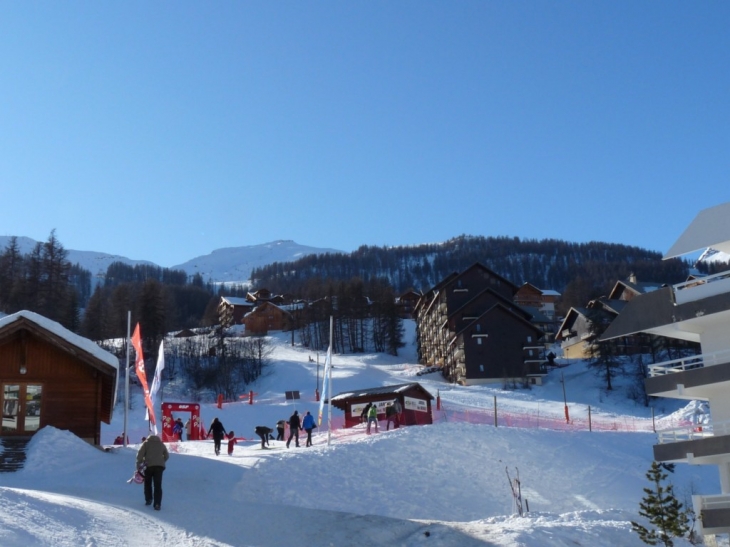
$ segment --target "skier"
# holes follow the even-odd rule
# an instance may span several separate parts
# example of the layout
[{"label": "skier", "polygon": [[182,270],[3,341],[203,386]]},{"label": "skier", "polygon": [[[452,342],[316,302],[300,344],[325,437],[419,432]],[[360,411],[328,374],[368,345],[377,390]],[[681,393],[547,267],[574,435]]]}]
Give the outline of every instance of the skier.
[{"label": "skier", "polygon": [[136,458],[136,463],[138,469],[146,465],[144,472],[144,487],[145,505],[151,505],[154,501],[154,510],[160,510],[162,495],[162,477],[169,455],[167,448],[157,435],[150,435],[145,440],[138,451]]},{"label": "skier", "polygon": [[378,430],[377,407],[377,405],[372,404],[369,409],[367,416],[367,434],[370,434],[371,430],[371,423],[375,423],[375,431],[377,434]]},{"label": "skier", "polygon": [[224,427],[217,417],[215,417],[208,431],[208,436],[213,435],[215,455],[219,455],[220,452],[221,442],[226,432]]},{"label": "skier", "polygon": [[299,415],[296,409],[289,420],[289,424],[290,432],[286,445],[288,449],[293,437],[295,438],[295,446],[299,448],[299,431],[302,430],[300,419]]},{"label": "skier", "polygon": [[313,417],[308,410],[303,420],[302,427],[307,433],[307,437],[305,445],[306,447],[312,446],[312,441],[311,436],[313,429],[317,427],[317,426]]},{"label": "skier", "polygon": [[255,426],[255,432],[261,439],[261,448],[264,449],[268,447],[269,443],[269,439],[273,430],[274,429],[264,426]]}]

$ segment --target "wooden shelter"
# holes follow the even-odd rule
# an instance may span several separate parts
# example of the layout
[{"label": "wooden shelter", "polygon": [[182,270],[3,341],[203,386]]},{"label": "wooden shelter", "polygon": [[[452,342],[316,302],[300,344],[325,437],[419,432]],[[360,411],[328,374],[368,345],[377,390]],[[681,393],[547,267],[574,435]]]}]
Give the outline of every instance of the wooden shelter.
[{"label": "wooden shelter", "polygon": [[2,423],[0,437],[29,437],[41,428],[48,425],[71,432],[92,444],[100,444],[101,422],[110,423],[116,398],[119,362],[117,358],[91,341],[73,333],[57,323],[33,312],[22,311],[0,318],[0,400],[2,408]]},{"label": "wooden shelter", "polygon": [[433,423],[431,407],[431,401],[435,399],[427,390],[418,383],[411,383],[345,392],[332,397],[331,404],[345,413],[345,427],[352,427],[361,423],[360,416],[365,406],[369,403],[377,405],[378,411],[378,420],[385,420],[385,409],[388,403],[399,402],[402,408],[402,413],[399,421],[401,426],[406,425],[424,425]]}]

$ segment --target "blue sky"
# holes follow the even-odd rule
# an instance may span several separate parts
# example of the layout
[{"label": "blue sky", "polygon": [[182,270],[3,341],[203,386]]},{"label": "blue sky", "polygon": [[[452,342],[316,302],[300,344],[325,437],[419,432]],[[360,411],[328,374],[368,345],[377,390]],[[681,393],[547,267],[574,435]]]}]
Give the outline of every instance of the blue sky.
[{"label": "blue sky", "polygon": [[217,249],[291,239],[301,244],[351,251],[362,245],[405,245],[443,241],[461,234],[625,243],[665,252],[700,210],[730,200],[730,4],[719,2],[382,2],[182,2],[0,2],[0,234],[45,240],[53,228],[65,248],[100,251],[172,266]]}]

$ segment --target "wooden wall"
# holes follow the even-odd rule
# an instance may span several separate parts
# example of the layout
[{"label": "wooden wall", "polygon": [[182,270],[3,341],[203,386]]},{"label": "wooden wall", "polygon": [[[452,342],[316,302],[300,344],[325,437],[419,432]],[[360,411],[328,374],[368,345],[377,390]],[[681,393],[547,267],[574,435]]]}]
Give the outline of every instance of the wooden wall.
[{"label": "wooden wall", "polygon": [[[89,442],[96,444],[100,442],[100,417],[102,381],[101,373],[84,361],[46,341],[26,331],[22,331],[0,342],[0,383],[21,383],[42,385],[40,428],[48,425],[71,432]],[[27,370],[26,374],[20,374],[20,365],[24,362]]]}]

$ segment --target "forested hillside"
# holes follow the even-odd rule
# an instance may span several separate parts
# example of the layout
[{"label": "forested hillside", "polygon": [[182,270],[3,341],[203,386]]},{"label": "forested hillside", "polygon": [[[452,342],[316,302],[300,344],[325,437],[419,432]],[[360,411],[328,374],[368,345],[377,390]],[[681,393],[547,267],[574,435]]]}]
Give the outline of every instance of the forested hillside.
[{"label": "forested hillside", "polygon": [[454,271],[460,271],[478,261],[517,285],[528,282],[540,288],[570,293],[575,283],[597,295],[607,293],[617,280],[624,279],[633,271],[639,280],[672,283],[683,281],[688,275],[690,264],[678,259],[663,261],[660,253],[631,246],[598,242],[574,243],[554,239],[534,240],[520,238],[467,236],[463,235],[440,244],[394,247],[363,246],[351,253],[324,254],[308,256],[294,262],[272,264],[252,271],[253,285],[268,288],[277,293],[299,293],[310,280],[319,278],[342,280],[357,277],[367,281],[372,278],[386,278],[398,293],[411,288],[423,292]]},{"label": "forested hillside", "polygon": [[[626,279],[632,271],[640,281],[674,283],[686,280],[691,264],[678,259],[663,261],[659,253],[635,247],[598,242],[573,243],[557,240],[522,240],[518,238],[461,236],[440,244],[394,247],[361,246],[356,252],[310,255],[294,262],[276,263],[254,270],[252,276],[253,289],[266,288],[275,293],[313,301],[326,296],[353,294],[362,299],[384,294],[384,286],[391,285],[394,295],[411,288],[419,291],[427,290],[451,273],[480,262],[517,285],[528,282],[542,289],[552,289],[562,293],[558,313],[573,305],[582,306],[590,299],[608,293],[618,279]],[[185,272],[152,266],[112,264],[92,294],[91,273],[68,262],[65,250],[52,231],[46,243],[39,243],[30,254],[22,255],[13,239],[0,253],[0,312],[11,313],[23,309],[35,311],[93,339],[121,336],[125,334],[127,311],[132,310],[133,321],[144,320],[149,335],[154,338],[172,330],[212,324],[217,321],[216,307],[220,294],[243,296],[248,288],[206,284],[200,276],[189,277]],[[700,265],[700,269],[727,268],[726,264]]]}]

